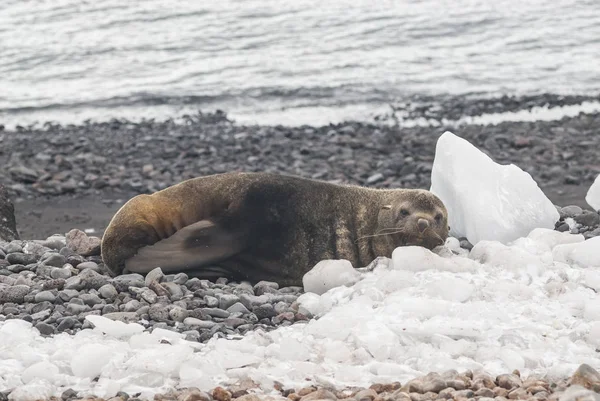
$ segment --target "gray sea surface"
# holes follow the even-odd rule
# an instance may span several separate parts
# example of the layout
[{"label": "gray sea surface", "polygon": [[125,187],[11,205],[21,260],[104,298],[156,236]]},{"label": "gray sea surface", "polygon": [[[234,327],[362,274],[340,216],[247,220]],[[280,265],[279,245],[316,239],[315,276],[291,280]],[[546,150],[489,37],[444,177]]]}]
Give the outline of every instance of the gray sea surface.
[{"label": "gray sea surface", "polygon": [[3,0],[0,4],[0,125],[52,120],[77,122],[87,118],[125,117],[130,118],[174,116],[199,109],[210,111],[219,108],[243,120],[261,122],[282,119],[306,123],[372,115],[395,103],[422,95],[441,96],[471,95],[492,97],[504,94],[533,94],[545,92],[564,94],[600,94],[600,0],[397,0],[393,1],[231,0],[186,1],[158,0],[52,0]]}]

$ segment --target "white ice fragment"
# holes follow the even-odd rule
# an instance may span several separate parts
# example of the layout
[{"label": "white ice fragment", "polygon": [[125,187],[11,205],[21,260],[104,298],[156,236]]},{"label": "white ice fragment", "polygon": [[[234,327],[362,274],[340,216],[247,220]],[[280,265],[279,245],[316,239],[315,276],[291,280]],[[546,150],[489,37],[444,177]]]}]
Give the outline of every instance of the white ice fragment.
[{"label": "white ice fragment", "polygon": [[474,292],[475,288],[471,283],[463,279],[454,277],[443,277],[429,284],[427,287],[428,294],[433,297],[438,297],[445,300],[456,302],[464,302],[468,300]]},{"label": "white ice fragment", "polygon": [[100,343],[92,343],[81,345],[72,358],[70,365],[73,376],[93,378],[99,375],[114,355],[114,350],[106,344]]},{"label": "white ice fragment", "polygon": [[303,277],[304,292],[312,292],[320,295],[335,287],[344,286],[349,286],[357,282],[361,278],[361,273],[354,269],[351,263],[347,260],[343,259],[337,260],[323,260],[319,262],[308,272]]},{"label": "white ice fragment", "polygon": [[52,395],[52,384],[45,382],[35,381],[30,383],[23,386],[19,386],[10,393],[8,397],[9,401],[22,401],[41,400],[45,400],[49,399]]},{"label": "white ice fragment", "polygon": [[96,330],[111,336],[118,337],[128,337],[143,332],[145,328],[141,325],[136,323],[126,323],[109,319],[103,316],[95,315],[88,315],[84,318],[92,323]]},{"label": "white ice fragment", "polygon": [[320,300],[321,298],[320,296],[311,292],[307,292],[302,294],[297,298],[297,302],[299,307],[298,312],[305,314],[310,314],[314,316],[318,316],[322,312],[322,308]]},{"label": "white ice fragment", "polygon": [[592,299],[594,300],[589,300],[585,303],[583,315],[584,319],[590,321],[600,321],[600,300]]},{"label": "white ice fragment", "polygon": [[577,264],[582,267],[588,268],[591,267],[600,267],[600,237],[592,237],[583,242],[577,244],[570,252],[569,257]]},{"label": "white ice fragment", "polygon": [[531,266],[541,266],[544,264],[540,258],[533,254],[514,246],[509,246],[497,241],[482,240],[473,247],[468,257],[488,266],[500,267],[512,270],[521,270],[526,269]]},{"label": "white ice fragment", "polygon": [[559,214],[552,202],[547,198],[530,175],[514,165],[500,165],[467,141],[447,131],[437,141],[431,179],[431,191],[443,201],[448,211],[451,234],[456,237],[465,237],[474,245],[483,240],[495,240],[506,243],[527,235],[535,228],[554,228],[555,223],[559,218]]},{"label": "white ice fragment", "polygon": [[25,369],[22,374],[22,380],[24,383],[28,383],[36,379],[40,379],[52,383],[55,379],[59,372],[58,367],[52,363],[47,361],[43,361],[34,364]]},{"label": "white ice fragment", "polygon": [[600,211],[600,175],[598,175],[595,180],[590,187],[585,198],[586,202],[596,211]]},{"label": "white ice fragment", "polygon": [[403,246],[395,249],[392,254],[392,268],[396,270],[406,270],[416,272],[430,270],[437,270],[454,272],[471,271],[477,269],[477,264],[467,259],[460,257],[448,258],[442,257],[423,247],[417,246]]},{"label": "white ice fragment", "polygon": [[572,234],[568,232],[561,232],[553,229],[541,228],[537,228],[532,230],[527,237],[528,238],[545,245],[551,249],[558,245],[565,244],[577,243],[582,242],[586,239],[582,234]]}]

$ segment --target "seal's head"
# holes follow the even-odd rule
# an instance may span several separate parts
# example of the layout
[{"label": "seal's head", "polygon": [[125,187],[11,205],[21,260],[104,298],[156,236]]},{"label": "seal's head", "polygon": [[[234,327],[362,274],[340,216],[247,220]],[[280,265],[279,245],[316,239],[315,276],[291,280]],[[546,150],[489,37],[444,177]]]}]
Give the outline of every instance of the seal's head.
[{"label": "seal's head", "polygon": [[444,244],[449,232],[447,209],[441,200],[430,191],[418,189],[404,190],[392,194],[390,201],[383,204],[379,213],[378,222],[378,234],[388,235],[397,246],[404,245],[416,245],[431,249]]}]

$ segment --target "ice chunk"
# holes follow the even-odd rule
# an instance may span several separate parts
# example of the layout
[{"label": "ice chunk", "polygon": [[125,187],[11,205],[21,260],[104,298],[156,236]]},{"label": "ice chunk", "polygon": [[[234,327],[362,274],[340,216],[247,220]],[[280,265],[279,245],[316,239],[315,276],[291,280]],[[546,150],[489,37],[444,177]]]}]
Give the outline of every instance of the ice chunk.
[{"label": "ice chunk", "polygon": [[464,302],[469,299],[475,290],[474,286],[466,280],[454,277],[444,277],[433,282],[428,285],[427,290],[430,296],[456,302]]},{"label": "ice chunk", "polygon": [[308,272],[303,277],[304,292],[312,292],[320,295],[335,287],[352,285],[360,279],[361,273],[354,269],[351,263],[348,260],[341,259],[337,260],[323,260],[319,262]]},{"label": "ice chunk", "polygon": [[299,312],[305,314],[310,314],[314,316],[318,316],[322,312],[322,308],[319,295],[309,292],[308,292],[301,295],[297,298],[297,302],[299,307]]},{"label": "ice chunk", "polygon": [[20,386],[13,390],[8,397],[9,401],[20,401],[43,400],[49,399],[52,395],[52,385],[48,383],[40,382],[35,382],[21,386]]},{"label": "ice chunk", "polygon": [[114,350],[109,345],[98,343],[92,343],[81,346],[74,355],[71,361],[70,367],[72,372],[75,376],[93,378],[99,375],[104,367],[108,364],[114,354]]},{"label": "ice chunk", "polygon": [[57,366],[47,361],[43,361],[34,364],[25,369],[22,375],[22,379],[24,383],[28,383],[36,379],[41,379],[45,380],[50,383],[54,381],[59,372],[59,370]]},{"label": "ice chunk", "polygon": [[600,175],[598,175],[593,183],[590,187],[585,198],[586,202],[596,211],[600,211]]},{"label": "ice chunk", "polygon": [[551,249],[558,245],[565,244],[577,243],[582,242],[586,239],[582,234],[572,234],[568,232],[560,232],[553,229],[541,228],[537,228],[532,230],[527,237],[528,238],[545,245]]},{"label": "ice chunk", "polygon": [[477,263],[461,257],[449,258],[442,257],[423,247],[417,246],[403,246],[395,249],[392,254],[392,267],[396,270],[406,270],[415,272],[429,270],[438,270],[455,272],[468,271],[473,271],[477,269]]},{"label": "ice chunk", "polygon": [[88,315],[84,318],[93,324],[96,330],[115,337],[129,337],[133,335],[144,331],[144,327],[136,323],[126,323],[119,321],[115,321],[99,315]]},{"label": "ice chunk", "polygon": [[554,228],[555,223],[559,218],[559,214],[552,202],[547,198],[530,175],[514,165],[500,165],[467,141],[447,131],[438,139],[432,171],[430,190],[442,200],[448,209],[450,232],[454,237],[465,237],[474,245],[483,240],[495,240],[506,243],[527,235],[535,228]]},{"label": "ice chunk", "polygon": [[577,264],[582,267],[600,267],[600,237],[594,237],[582,242],[577,244],[571,251],[569,256]]}]

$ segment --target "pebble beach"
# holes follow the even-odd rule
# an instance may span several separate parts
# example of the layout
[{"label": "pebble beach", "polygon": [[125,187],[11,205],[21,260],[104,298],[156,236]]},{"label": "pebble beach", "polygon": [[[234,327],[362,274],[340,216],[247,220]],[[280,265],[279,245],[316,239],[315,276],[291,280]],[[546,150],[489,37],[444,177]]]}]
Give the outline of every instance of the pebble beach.
[{"label": "pebble beach", "polygon": [[[277,283],[261,282],[256,284],[229,282],[224,278],[211,282],[187,277],[184,273],[166,276],[157,268],[145,277],[134,273],[112,278],[100,258],[100,240],[104,227],[121,204],[136,193],[150,193],[191,177],[229,171],[267,171],[376,187],[407,187],[428,189],[436,139],[450,126],[404,127],[382,118],[381,123],[351,122],[318,127],[248,126],[231,121],[223,111],[185,116],[178,120],[136,122],[121,120],[65,126],[47,124],[0,131],[0,180],[15,205],[20,239],[0,242],[0,321],[21,320],[45,338],[94,329],[94,324],[85,317],[97,315],[119,322],[140,324],[146,331],[165,330],[177,333],[183,340],[200,344],[219,338],[239,338],[249,333],[305,324],[317,318],[296,302],[303,293],[302,287],[280,288]],[[600,171],[596,148],[600,148],[600,114],[582,114],[550,121],[506,122],[495,125],[460,125],[459,134],[500,163],[513,163],[530,173],[561,213],[554,230],[583,235],[586,239],[600,236],[600,215],[584,202],[585,193]],[[542,377],[522,377],[518,370],[495,376],[484,372],[444,370],[406,381],[375,382],[366,387],[341,389],[321,384],[291,389],[277,382],[269,389],[247,380],[230,387],[178,388],[153,396],[157,400],[250,400],[283,399],[308,401],[320,399],[393,400],[429,401],[441,399],[499,401],[508,399],[551,400],[597,400],[600,383],[600,374],[584,363],[561,380],[549,380]],[[431,113],[428,108],[410,111],[441,121],[454,118],[458,107],[474,110],[478,105],[465,106],[464,102]],[[543,106],[561,107],[561,98],[542,97],[521,102],[521,109]],[[515,98],[502,98],[495,102],[495,112],[515,112]],[[37,214],[35,205],[48,204],[59,206],[65,203],[78,206],[54,215],[51,207]],[[92,398],[67,388],[60,397],[64,400]],[[27,399],[26,394],[16,394],[6,387],[1,394],[2,399]],[[111,401],[136,400],[140,394],[119,392]],[[473,247],[463,238],[459,246],[468,251]]]}]

